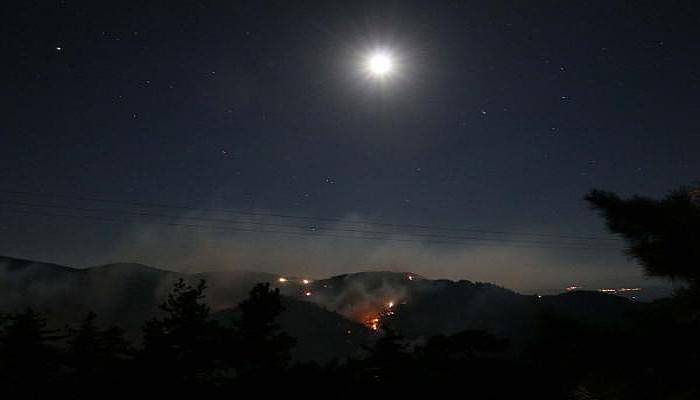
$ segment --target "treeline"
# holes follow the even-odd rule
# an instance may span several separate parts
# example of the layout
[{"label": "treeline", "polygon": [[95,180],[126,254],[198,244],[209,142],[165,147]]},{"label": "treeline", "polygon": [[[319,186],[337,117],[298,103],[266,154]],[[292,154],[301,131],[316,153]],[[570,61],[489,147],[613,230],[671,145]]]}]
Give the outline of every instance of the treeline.
[{"label": "treeline", "polygon": [[409,341],[388,326],[366,350],[365,357],[319,365],[315,363],[293,363],[290,354],[296,340],[280,329],[275,319],[283,312],[279,291],[266,284],[255,285],[247,299],[240,303],[236,318],[227,325],[212,319],[205,301],[205,282],[194,286],[178,281],[161,307],[161,315],[145,322],[141,341],[138,346],[128,341],[120,328],[101,328],[96,315],[91,313],[78,323],[61,330],[49,329],[45,317],[31,309],[2,317],[0,325],[0,385],[7,398],[41,397],[52,394],[66,394],[73,398],[135,395],[145,390],[162,395],[225,395],[256,388],[268,392],[316,393],[322,389],[358,392],[384,390],[406,393],[421,387],[442,388],[455,387],[477,399],[536,398],[545,399],[633,399],[698,398],[697,369],[700,359],[697,322],[678,317],[686,302],[681,297],[657,303],[625,327],[595,327],[554,316],[542,316],[540,339],[521,351],[514,352],[507,341],[482,331],[469,331]]},{"label": "treeline", "polygon": [[31,309],[11,315],[4,315],[0,321],[0,383],[5,393],[14,396],[36,396],[68,392],[72,398],[100,395],[127,395],[138,388],[176,395],[186,393],[224,394],[242,388],[263,388],[269,391],[301,390],[307,388],[335,387],[344,390],[369,390],[393,387],[397,390],[407,390],[418,384],[462,381],[464,376],[471,376],[473,391],[503,395],[522,389],[522,385],[511,386],[497,385],[494,378],[523,381],[528,374],[504,355],[509,343],[484,332],[468,331],[449,336],[435,336],[411,348],[401,335],[388,327],[367,350],[363,359],[336,361],[322,366],[315,363],[292,363],[290,352],[296,340],[282,331],[275,320],[283,310],[279,289],[271,289],[269,284],[258,284],[252,290],[248,298],[239,304],[236,318],[227,325],[211,318],[209,307],[205,303],[205,281],[193,287],[181,280],[175,284],[166,301],[160,307],[162,314],[144,323],[141,343],[137,346],[127,340],[122,329],[115,327],[105,329],[99,326],[97,314],[90,313],[80,322],[61,330],[50,329],[44,316]]}]

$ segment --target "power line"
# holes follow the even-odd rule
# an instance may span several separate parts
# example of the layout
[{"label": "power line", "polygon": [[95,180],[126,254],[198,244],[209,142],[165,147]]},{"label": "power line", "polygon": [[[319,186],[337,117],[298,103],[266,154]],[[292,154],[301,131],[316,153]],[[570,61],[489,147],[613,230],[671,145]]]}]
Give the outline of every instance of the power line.
[{"label": "power line", "polygon": [[[70,218],[74,218],[105,222],[134,223],[161,225],[175,227],[243,232],[300,236],[313,237],[326,237],[343,239],[362,240],[373,240],[395,242],[403,242],[429,244],[470,245],[475,244],[462,241],[453,240],[427,240],[409,239],[390,237],[368,236],[355,236],[343,235],[321,232],[297,231],[268,230],[247,228],[240,228],[228,226],[205,225],[197,224],[188,224],[172,222],[150,221],[141,221],[132,219],[116,218],[86,215],[68,214],[49,213],[45,212],[10,209],[2,208],[0,212],[4,212],[36,216]],[[500,245],[496,243],[480,243],[479,246],[496,247],[528,248],[533,249],[574,250],[618,250],[614,248],[586,247],[578,246],[551,246],[519,245],[515,244],[505,245]]]},{"label": "power line", "polygon": [[469,236],[457,236],[440,234],[420,233],[404,233],[356,229],[340,228],[335,227],[327,228],[314,226],[285,224],[253,221],[241,221],[228,219],[184,216],[178,216],[166,214],[160,214],[149,212],[141,212],[127,211],[99,208],[78,207],[50,204],[42,204],[8,201],[0,201],[0,204],[13,206],[56,209],[85,212],[110,213],[119,213],[133,216],[157,218],[166,218],[190,220],[202,222],[228,223],[242,225],[246,224],[250,225],[280,228],[288,228],[305,230],[310,231],[320,231],[354,233],[378,235],[384,236],[397,235],[416,237],[430,240],[434,239],[443,240],[458,240],[492,242],[505,242],[521,244],[556,245],[586,247],[587,243],[577,242],[561,242],[500,238],[488,238]]},{"label": "power line", "polygon": [[191,211],[225,213],[244,216],[263,217],[272,217],[276,218],[338,223],[346,225],[361,224],[366,225],[408,229],[417,229],[433,231],[460,232],[499,235],[524,236],[577,240],[619,242],[618,238],[607,238],[591,236],[550,234],[542,233],[523,232],[500,230],[489,230],[465,228],[448,227],[432,225],[387,223],[387,222],[365,220],[349,222],[339,217],[316,217],[288,214],[260,212],[220,208],[203,208],[147,202],[135,202],[87,196],[74,196],[62,194],[7,190],[0,190],[1,193],[26,196],[60,198],[64,199],[138,207],[160,208],[185,211]]}]

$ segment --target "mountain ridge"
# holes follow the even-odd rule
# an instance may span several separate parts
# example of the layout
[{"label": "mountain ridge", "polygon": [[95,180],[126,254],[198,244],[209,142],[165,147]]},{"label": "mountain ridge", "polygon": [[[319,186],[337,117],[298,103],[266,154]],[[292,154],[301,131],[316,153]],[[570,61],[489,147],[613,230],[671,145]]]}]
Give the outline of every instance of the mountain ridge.
[{"label": "mountain ridge", "polygon": [[494,284],[464,280],[429,279],[410,272],[372,271],[349,273],[316,280],[289,277],[263,272],[241,271],[219,271],[184,273],[167,270],[136,263],[114,263],[81,269],[0,256],[0,312],[12,312],[31,307],[48,315],[52,324],[58,326],[74,323],[90,311],[96,312],[103,325],[120,325],[137,341],[144,321],[160,314],[159,307],[176,281],[182,279],[191,284],[206,280],[207,288],[205,300],[216,318],[235,315],[237,306],[256,283],[265,282],[280,290],[283,303],[288,310],[280,316],[282,328],[297,335],[299,348],[295,355],[296,359],[328,361],[330,355],[349,356],[360,351],[364,344],[386,325],[398,330],[408,338],[417,339],[438,334],[450,334],[466,330],[482,330],[510,340],[519,348],[538,333],[539,321],[543,315],[553,315],[594,324],[613,324],[628,317],[644,305],[621,297],[597,292],[574,292],[542,296],[521,294]]}]

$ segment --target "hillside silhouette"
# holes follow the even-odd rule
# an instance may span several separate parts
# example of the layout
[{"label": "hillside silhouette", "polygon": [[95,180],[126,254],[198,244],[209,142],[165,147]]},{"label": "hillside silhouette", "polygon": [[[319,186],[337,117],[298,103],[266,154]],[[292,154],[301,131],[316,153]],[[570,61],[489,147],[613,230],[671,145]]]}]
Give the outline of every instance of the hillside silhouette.
[{"label": "hillside silhouette", "polygon": [[[0,309],[14,311],[31,308],[46,314],[53,325],[59,326],[79,320],[89,312],[97,312],[103,324],[122,326],[130,337],[138,339],[142,322],[157,312],[160,303],[175,282],[181,279],[192,285],[202,280],[207,282],[207,304],[215,315],[235,314],[235,309],[256,283],[265,282],[279,288],[282,298],[288,309],[281,321],[286,330],[308,337],[310,355],[305,353],[306,346],[301,346],[295,354],[301,359],[328,360],[329,356],[311,348],[324,341],[336,343],[357,342],[361,345],[367,327],[378,317],[378,324],[389,323],[411,338],[440,334],[452,334],[465,330],[485,330],[517,342],[531,339],[536,330],[537,318],[543,313],[553,313],[576,319],[605,322],[621,318],[638,308],[640,304],[618,297],[596,292],[575,292],[549,296],[523,295],[492,284],[466,281],[432,280],[408,272],[365,272],[348,274],[303,283],[301,278],[285,278],[286,282],[279,282],[279,276],[254,272],[218,272],[187,274],[169,271],[138,264],[111,264],[81,269],[5,257],[0,259],[3,289],[17,296],[4,296],[0,302]],[[319,321],[313,325],[323,329],[317,332],[309,329],[308,321]],[[338,354],[354,354],[357,350],[348,348]],[[328,349],[331,353],[340,349]]]},{"label": "hillside silhouette", "polygon": [[[403,392],[406,381],[421,385],[451,385],[469,382],[470,393],[481,398],[509,398],[535,392],[540,399],[593,398],[592,393],[609,393],[621,398],[655,398],[669,392],[690,396],[698,391],[685,366],[698,356],[697,323],[675,317],[680,309],[675,298],[643,304],[605,293],[578,291],[550,296],[522,295],[495,285],[465,281],[430,280],[410,273],[372,272],[342,275],[312,282],[252,273],[181,274],[136,264],[115,264],[80,270],[57,265],[2,258],[3,289],[15,292],[16,296],[2,296],[0,356],[3,380],[17,394],[26,392],[38,395],[68,390],[80,398],[105,385],[115,386],[115,395],[128,382],[165,393],[193,393],[222,394],[234,388],[259,387],[274,379],[277,389],[309,380],[360,391],[391,387]],[[224,275],[231,279],[219,279],[213,291],[202,277]],[[208,297],[209,291],[216,294],[213,302]],[[252,283],[265,277],[269,282]]]}]

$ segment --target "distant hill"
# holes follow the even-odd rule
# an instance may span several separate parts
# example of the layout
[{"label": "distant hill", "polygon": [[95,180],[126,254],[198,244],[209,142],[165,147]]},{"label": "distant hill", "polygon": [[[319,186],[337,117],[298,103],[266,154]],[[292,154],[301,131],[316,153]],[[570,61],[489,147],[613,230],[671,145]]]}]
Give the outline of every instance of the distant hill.
[{"label": "distant hill", "polygon": [[103,324],[117,324],[137,335],[144,320],[150,318],[158,312],[158,306],[166,297],[174,282],[180,277],[192,283],[205,279],[209,288],[207,293],[210,304],[214,310],[235,307],[257,282],[273,280],[273,275],[251,272],[219,272],[188,274],[178,273],[133,263],[118,263],[78,269],[52,264],[6,257],[0,257],[0,310],[11,311],[31,307],[48,314],[56,325],[71,323],[81,318],[89,311],[97,312]]},{"label": "distant hill", "polygon": [[[334,359],[342,360],[352,356],[357,357],[363,354],[363,346],[371,342],[372,334],[363,325],[353,322],[334,312],[322,308],[312,303],[283,296],[281,301],[285,310],[281,315],[278,322],[281,328],[297,340],[296,346],[292,351],[292,355],[296,360],[303,361],[313,360],[325,363]],[[238,310],[231,308],[214,314],[214,318],[226,325],[239,318]]]},{"label": "distant hill", "polygon": [[502,337],[509,338],[516,342],[525,342],[537,334],[541,317],[545,315],[554,315],[594,324],[607,324],[626,318],[643,305],[621,297],[597,292],[579,291],[549,296],[523,295],[493,284],[467,281],[431,280],[409,272],[362,272],[342,275],[312,282],[300,289],[296,286],[286,289],[286,294],[310,301],[371,327],[373,319],[378,319],[378,326],[389,324],[409,337],[431,336],[438,333],[449,334],[465,330],[484,330]]},{"label": "distant hill", "polygon": [[102,324],[123,326],[133,337],[138,339],[143,322],[159,312],[158,307],[176,280],[182,278],[191,283],[204,279],[207,283],[207,300],[218,320],[229,321],[237,316],[236,306],[257,282],[268,282],[280,288],[286,310],[279,321],[283,328],[299,340],[294,356],[299,360],[327,361],[334,357],[356,356],[383,326],[391,325],[409,338],[418,338],[441,333],[447,334],[469,329],[484,330],[521,344],[537,335],[541,317],[554,315],[592,324],[612,324],[622,320],[644,305],[624,298],[602,293],[581,291],[549,296],[523,295],[492,284],[467,281],[431,280],[409,272],[364,272],[341,275],[313,281],[264,273],[243,271],[229,272],[179,273],[138,264],[122,263],[104,265],[83,269],[0,256],[0,311],[9,312],[31,307],[46,313],[55,327],[78,321],[89,311],[96,311]]}]

